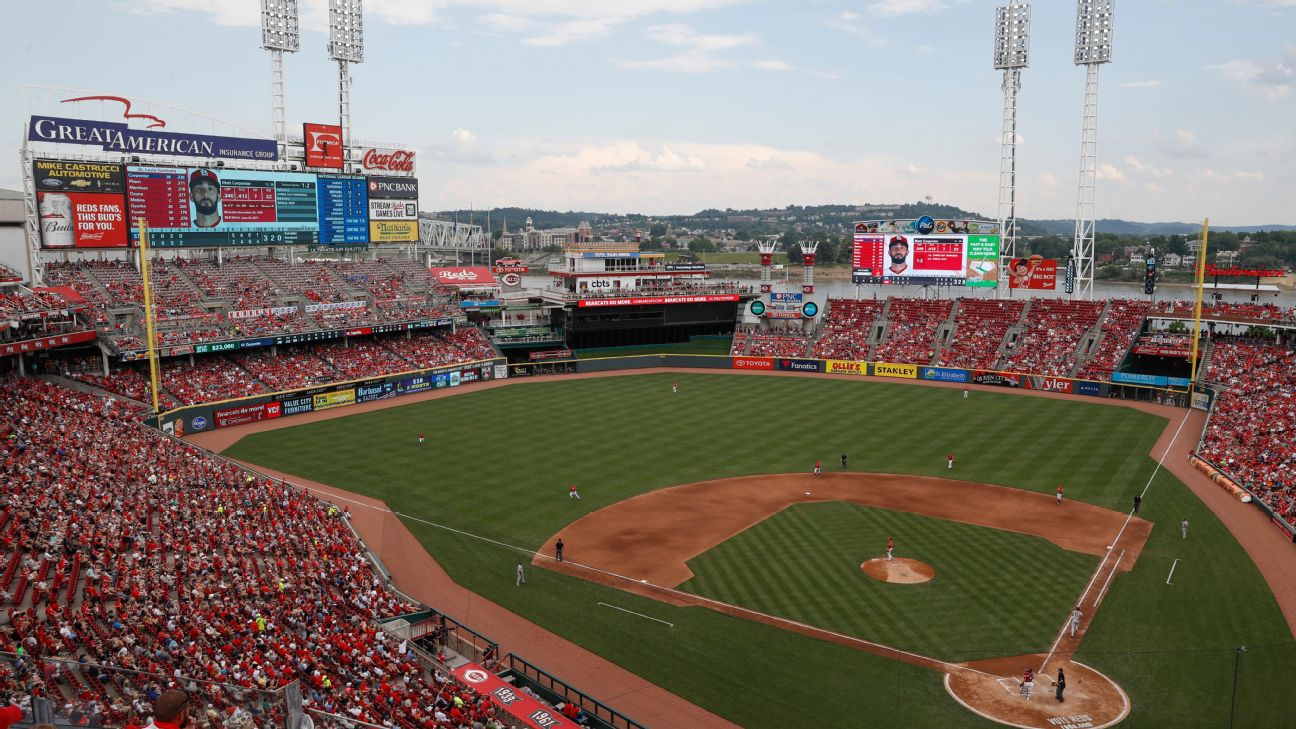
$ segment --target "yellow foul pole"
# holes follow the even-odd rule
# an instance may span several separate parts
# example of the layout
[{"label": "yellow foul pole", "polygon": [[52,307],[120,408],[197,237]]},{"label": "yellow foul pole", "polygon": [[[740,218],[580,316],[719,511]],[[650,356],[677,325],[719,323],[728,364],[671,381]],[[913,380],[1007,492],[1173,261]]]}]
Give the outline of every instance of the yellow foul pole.
[{"label": "yellow foul pole", "polygon": [[1204,286],[1205,264],[1207,256],[1207,248],[1209,224],[1209,218],[1204,220],[1196,263],[1195,282],[1194,321],[1193,330],[1190,363],[1191,367],[1190,390],[1196,384],[1201,321],[1202,300],[1204,292]]},{"label": "yellow foul pole", "polygon": [[159,400],[159,372],[155,330],[155,309],[151,283],[151,267],[147,224],[144,218],[138,218],[139,236],[139,254],[141,258],[141,273],[143,285],[143,303],[146,327],[146,343],[150,368],[150,376],[153,412],[155,416],[160,413]]}]

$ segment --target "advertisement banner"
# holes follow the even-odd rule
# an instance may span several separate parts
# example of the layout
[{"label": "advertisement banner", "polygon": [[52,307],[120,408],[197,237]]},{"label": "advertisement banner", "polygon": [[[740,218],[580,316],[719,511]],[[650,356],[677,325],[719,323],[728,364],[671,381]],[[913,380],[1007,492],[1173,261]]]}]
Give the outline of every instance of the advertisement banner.
[{"label": "advertisement banner", "polygon": [[280,417],[282,413],[282,404],[277,402],[239,406],[231,408],[216,410],[212,413],[216,428],[230,427]]},{"label": "advertisement banner", "polygon": [[418,180],[414,178],[384,177],[368,177],[368,190],[370,199],[395,199],[418,200]]},{"label": "advertisement banner", "polygon": [[369,239],[372,243],[395,242],[417,242],[419,238],[418,224],[416,220],[369,220]]},{"label": "advertisement banner", "polygon": [[372,148],[364,148],[360,154],[362,170],[366,173],[376,173],[413,176],[415,170],[415,152],[406,150],[399,150]]},{"label": "advertisement banner", "polygon": [[563,717],[559,713],[517,689],[514,685],[502,680],[475,663],[467,663],[452,671],[454,677],[480,694],[488,696],[490,701],[512,716],[524,722],[533,729],[579,729],[576,725]]},{"label": "advertisement banner", "polygon": [[556,349],[558,350],[535,351],[528,353],[528,361],[537,361],[561,359],[569,359],[573,357],[573,350],[569,349]]},{"label": "advertisement banner", "polygon": [[397,391],[402,394],[420,392],[430,390],[433,386],[432,377],[429,375],[424,375],[402,380],[396,383]]},{"label": "advertisement banner", "polygon": [[1099,382],[1089,381],[1075,381],[1075,392],[1078,394],[1092,396],[1101,396],[1102,392],[1103,384]]},{"label": "advertisement banner", "polygon": [[1188,378],[1172,377],[1124,372],[1114,372],[1111,379],[1114,383],[1143,385],[1163,387],[1169,386],[1180,387],[1186,387],[1190,384]]},{"label": "advertisement banner", "polygon": [[1064,393],[1072,393],[1073,381],[1066,378],[1046,376],[1037,376],[1033,375],[1026,378],[1025,383],[1028,389],[1032,389],[1042,391]]},{"label": "advertisement banner", "polygon": [[784,371],[811,372],[823,372],[823,364],[821,360],[781,358],[777,360],[778,369]]},{"label": "advertisement banner", "polygon": [[351,301],[311,304],[306,305],[305,312],[310,313],[347,309],[358,309],[367,308],[368,302],[360,299],[355,301]]},{"label": "advertisement banner", "polygon": [[388,221],[399,220],[407,220],[412,221],[417,220],[417,203],[409,200],[380,200],[369,200],[369,217],[371,221],[384,220]]},{"label": "advertisement banner", "polygon": [[9,356],[29,352],[43,351],[62,346],[93,341],[97,339],[97,333],[93,331],[84,331],[13,342],[0,343],[0,356]]},{"label": "advertisement banner", "polygon": [[829,374],[840,374],[857,375],[862,376],[867,374],[867,365],[865,362],[855,361],[831,360],[825,360],[826,372]]},{"label": "advertisement banner", "polygon": [[873,368],[873,376],[909,379],[917,379],[918,366],[913,364],[874,363]]},{"label": "advertisement banner", "polygon": [[322,394],[314,396],[313,405],[315,411],[320,411],[352,404],[355,402],[356,390],[349,388],[341,391]]},{"label": "advertisement banner", "polygon": [[40,221],[42,247],[49,249],[84,248],[126,248],[130,239],[124,195],[71,192],[37,192],[37,198]]},{"label": "advertisement banner", "polygon": [[314,398],[311,396],[301,396],[281,401],[281,409],[282,415],[287,416],[306,413],[313,412],[313,402]]},{"label": "advertisement banner", "polygon": [[707,270],[706,264],[698,262],[677,262],[673,263],[666,263],[663,270],[674,272],[699,272]]},{"label": "advertisement banner", "polygon": [[774,365],[773,358],[769,357],[733,357],[731,364],[734,369],[757,370],[774,370]]},{"label": "advertisement banner", "polygon": [[289,314],[296,313],[298,309],[296,306],[285,306],[233,311],[227,313],[226,318],[232,320],[248,318],[258,318],[268,316],[281,316]]},{"label": "advertisement banner", "polygon": [[344,168],[342,129],[341,125],[303,123],[303,143],[306,166],[339,169]]},{"label": "advertisement banner", "polygon": [[852,255],[852,282],[858,284],[940,285],[978,287],[996,287],[999,279],[999,232],[997,223],[965,220],[937,220],[925,217],[915,220],[888,220],[859,222],[855,224]]},{"label": "advertisement banner", "polygon": [[578,308],[595,308],[640,305],[648,305],[737,302],[741,298],[736,294],[720,294],[718,295],[664,296],[606,299],[583,299],[578,302]]},{"label": "advertisement banner", "polygon": [[950,382],[964,383],[968,382],[968,374],[967,370],[938,367],[924,367],[920,373],[920,378],[924,380]]},{"label": "advertisement banner", "polygon": [[498,285],[489,268],[485,267],[445,267],[429,269],[439,283],[450,286],[461,287],[474,287],[493,286]]},{"label": "advertisement banner", "polygon": [[34,187],[39,191],[57,191],[124,195],[123,168],[121,164],[62,160],[36,159],[33,164]]},{"label": "advertisement banner", "polygon": [[278,159],[278,147],[275,140],[265,140],[132,129],[125,123],[119,123],[41,116],[31,116],[29,122],[27,140],[41,142],[98,146],[102,151],[123,154],[144,154],[221,159],[273,161]]},{"label": "advertisement banner", "polygon": [[1032,257],[1011,259],[1009,266],[1009,289],[1056,290],[1057,286],[1058,261],[1054,259],[1046,259],[1040,256],[1030,256]]},{"label": "advertisement banner", "polygon": [[355,390],[356,394],[355,401],[358,403],[368,402],[395,397],[399,394],[396,390],[395,383],[378,383],[373,384],[357,386]]},{"label": "advertisement banner", "polygon": [[1210,391],[1193,391],[1191,403],[1193,408],[1209,412],[1212,399]]},{"label": "advertisement banner", "polygon": [[1018,388],[1023,386],[1019,375],[1010,373],[975,371],[972,375],[972,383],[979,384]]}]

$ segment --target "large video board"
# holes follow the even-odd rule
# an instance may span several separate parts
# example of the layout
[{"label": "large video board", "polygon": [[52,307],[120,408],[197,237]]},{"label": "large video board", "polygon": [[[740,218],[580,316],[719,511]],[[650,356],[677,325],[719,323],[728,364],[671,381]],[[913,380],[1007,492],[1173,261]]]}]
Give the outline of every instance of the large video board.
[{"label": "large video board", "polygon": [[127,247],[128,241],[126,207],[123,191],[123,169],[121,164],[37,159],[32,164],[40,222],[42,246],[48,249]]},{"label": "large video board", "polygon": [[132,223],[130,232],[132,243],[138,243],[137,219],[143,218],[150,228],[150,243],[155,247],[189,247],[299,245],[368,242],[368,204],[365,181],[362,176],[206,168],[129,165],[126,169],[126,194]]},{"label": "large video board", "polygon": [[914,220],[857,221],[853,240],[852,283],[859,284],[924,285],[982,287],[996,287],[999,279],[999,228],[995,222],[922,218]]}]

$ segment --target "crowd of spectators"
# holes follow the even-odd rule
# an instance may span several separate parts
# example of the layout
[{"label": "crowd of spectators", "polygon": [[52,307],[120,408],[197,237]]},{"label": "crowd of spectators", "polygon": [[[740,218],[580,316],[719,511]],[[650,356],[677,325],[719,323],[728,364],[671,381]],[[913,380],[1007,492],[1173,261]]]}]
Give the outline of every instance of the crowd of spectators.
[{"label": "crowd of spectators", "polygon": [[747,351],[748,354],[754,356],[793,357],[805,357],[810,344],[809,339],[805,336],[792,333],[764,333],[752,335]]},{"label": "crowd of spectators", "polygon": [[[1219,302],[1202,302],[1202,318],[1253,323],[1296,323],[1296,307],[1282,307],[1268,303],[1246,302],[1233,303]],[[1165,300],[1155,302],[1151,307],[1150,314],[1190,319],[1194,317],[1194,301]]]},{"label": "crowd of spectators", "polygon": [[990,368],[996,361],[1000,347],[1009,328],[1020,321],[1024,305],[1021,299],[962,299],[956,318],[957,325],[951,340],[946,342],[938,355],[937,362],[940,366],[980,369]]},{"label": "crowd of spectators", "polygon": [[1135,338],[1142,328],[1145,317],[1150,307],[1149,302],[1136,300],[1116,299],[1111,302],[1111,308],[1101,325],[1101,335],[1096,349],[1090,356],[1077,376],[1083,379],[1108,381],[1115,369],[1126,356]]},{"label": "crowd of spectators", "polygon": [[[112,726],[144,726],[152,700],[168,687],[183,688],[197,699],[193,714],[200,729],[236,726],[228,721],[256,704],[253,691],[271,691],[300,679],[306,708],[400,729],[447,729],[464,726],[496,726],[493,709],[485,698],[438,672],[423,669],[408,645],[377,628],[374,621],[411,611],[385,584],[347,523],[346,512],[286,484],[258,476],[140,426],[124,403],[67,390],[39,380],[16,379],[0,386],[0,532],[3,536],[4,625],[0,627],[0,650],[20,656],[4,668],[15,685],[56,700],[76,702],[84,722]],[[65,665],[43,659],[69,657]]]},{"label": "crowd of spectators", "polygon": [[868,356],[870,330],[884,310],[885,301],[829,298],[828,310],[821,327],[821,333],[812,350],[812,357],[828,359],[865,360]]},{"label": "crowd of spectators", "polygon": [[1206,379],[1228,386],[1215,400],[1200,452],[1202,456],[1264,500],[1289,521],[1296,519],[1296,350],[1269,344],[1240,340],[1216,342]]},{"label": "crowd of spectators", "polygon": [[873,359],[882,362],[913,364],[930,364],[935,354],[934,349],[935,334],[940,324],[949,318],[954,304],[953,300],[891,298],[888,316],[890,323],[885,340],[877,346]]},{"label": "crowd of spectators", "polygon": [[1095,301],[1048,299],[1037,299],[1032,302],[1023,334],[1010,346],[1011,351],[1006,355],[1002,369],[1052,376],[1069,376],[1078,361],[1077,352],[1083,336],[1097,323],[1105,307],[1105,302]]}]

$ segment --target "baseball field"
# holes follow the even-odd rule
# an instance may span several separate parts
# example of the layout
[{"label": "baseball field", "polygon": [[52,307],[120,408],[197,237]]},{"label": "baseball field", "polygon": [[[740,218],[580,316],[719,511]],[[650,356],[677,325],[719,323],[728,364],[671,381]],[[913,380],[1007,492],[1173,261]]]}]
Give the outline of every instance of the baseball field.
[{"label": "baseball field", "polygon": [[[995,726],[953,699],[936,665],[1011,661],[1012,671],[1049,652],[1072,609],[1104,563],[1119,567],[1103,575],[1100,605],[1087,604],[1082,640],[1067,645],[1068,657],[1109,678],[1127,698],[1127,727],[1288,727],[1296,725],[1294,710],[1274,693],[1296,670],[1296,646],[1271,591],[1235,539],[1197,497],[1149,455],[1168,425],[1165,417],[1106,404],[978,390],[965,400],[958,389],[827,378],[668,373],[517,383],[363,413],[245,435],[225,455],[385,501],[453,579],[475,593],[743,727],[876,726],[953,727]],[[895,537],[895,556],[925,565],[932,577],[915,585],[877,580],[862,571],[863,562],[884,557],[887,536]],[[1146,491],[1143,503],[1115,562],[1106,553],[1136,494]],[[548,558],[558,537],[567,544],[565,566]],[[1173,451],[1187,453],[1199,434],[1185,432]],[[526,586],[515,586],[514,565],[529,563]],[[808,475],[816,460],[825,466],[822,480]],[[1062,506],[1053,497],[1058,483],[1066,488]],[[1192,524],[1187,540],[1179,532],[1184,517]],[[525,656],[543,668],[544,655]],[[573,482],[583,498],[568,498]]]}]

